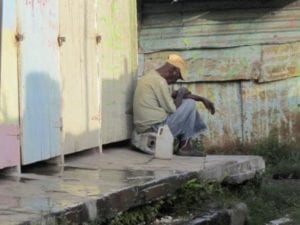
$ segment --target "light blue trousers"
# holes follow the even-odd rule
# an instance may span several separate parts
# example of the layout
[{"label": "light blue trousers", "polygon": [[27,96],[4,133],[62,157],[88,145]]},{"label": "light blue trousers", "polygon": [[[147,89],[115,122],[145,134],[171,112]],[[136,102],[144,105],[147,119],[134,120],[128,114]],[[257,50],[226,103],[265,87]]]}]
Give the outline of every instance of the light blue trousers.
[{"label": "light blue trousers", "polygon": [[195,101],[191,99],[184,99],[182,103],[177,109],[176,111],[168,116],[165,122],[169,127],[174,137],[179,137],[184,140],[186,139],[195,137],[198,134],[203,131],[207,128],[195,106]]}]

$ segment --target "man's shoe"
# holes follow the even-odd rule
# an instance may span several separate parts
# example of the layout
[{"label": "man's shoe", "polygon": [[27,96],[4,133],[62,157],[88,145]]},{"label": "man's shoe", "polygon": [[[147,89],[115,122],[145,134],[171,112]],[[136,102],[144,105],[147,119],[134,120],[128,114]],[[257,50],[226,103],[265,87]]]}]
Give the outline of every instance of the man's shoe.
[{"label": "man's shoe", "polygon": [[201,150],[204,149],[197,146],[194,146],[191,139],[186,139],[188,140],[182,140],[179,146],[181,147],[173,154],[175,154],[181,156],[193,156],[200,157],[204,157],[207,155]]},{"label": "man's shoe", "polygon": [[175,155],[184,156],[193,156],[200,157],[204,157],[207,155],[204,152],[192,149],[193,150],[189,150],[179,149],[178,151],[174,153]]}]

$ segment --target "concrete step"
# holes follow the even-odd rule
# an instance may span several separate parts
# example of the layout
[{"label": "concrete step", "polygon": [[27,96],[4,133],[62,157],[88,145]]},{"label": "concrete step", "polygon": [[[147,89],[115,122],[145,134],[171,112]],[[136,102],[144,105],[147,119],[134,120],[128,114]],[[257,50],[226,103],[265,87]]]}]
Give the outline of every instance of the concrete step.
[{"label": "concrete step", "polygon": [[203,179],[238,184],[255,177],[256,173],[263,173],[265,169],[264,160],[258,156],[217,156],[209,155],[205,157],[186,157],[174,156],[172,160],[161,160],[153,158],[153,156],[134,151],[127,148],[114,147],[106,150],[101,155],[96,151],[87,151],[67,157],[65,166],[41,165],[27,169],[26,173],[19,175],[15,174],[2,176],[0,182],[0,224],[4,225],[55,224],[59,221],[67,220],[73,224],[79,224],[98,218],[102,219],[115,217],[119,213],[129,209],[164,197],[173,193],[185,182],[196,177]]}]

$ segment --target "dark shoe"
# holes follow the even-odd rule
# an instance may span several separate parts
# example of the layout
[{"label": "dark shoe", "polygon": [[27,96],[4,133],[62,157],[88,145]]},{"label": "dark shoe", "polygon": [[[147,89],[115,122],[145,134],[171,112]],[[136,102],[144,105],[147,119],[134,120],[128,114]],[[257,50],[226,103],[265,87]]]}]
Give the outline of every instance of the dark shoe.
[{"label": "dark shoe", "polygon": [[175,155],[184,156],[193,156],[200,157],[204,157],[207,155],[204,152],[192,149],[193,150],[189,150],[179,149],[178,151],[174,153]]},{"label": "dark shoe", "polygon": [[192,156],[201,157],[205,157],[206,155],[202,150],[203,148],[198,147],[200,146],[196,146],[193,144],[191,139],[186,139],[188,140],[182,140],[180,144],[180,147],[174,154],[182,156]]}]

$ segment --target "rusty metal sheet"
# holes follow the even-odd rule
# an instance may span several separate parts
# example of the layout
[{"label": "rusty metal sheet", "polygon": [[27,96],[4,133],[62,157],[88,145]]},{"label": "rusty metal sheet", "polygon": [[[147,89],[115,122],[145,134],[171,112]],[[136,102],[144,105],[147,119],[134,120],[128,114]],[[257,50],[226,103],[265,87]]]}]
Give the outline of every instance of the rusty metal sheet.
[{"label": "rusty metal sheet", "polygon": [[151,52],[163,50],[174,50],[204,48],[215,48],[232,47],[246,45],[252,45],[293,42],[300,40],[300,1],[289,2],[282,0],[263,4],[259,1],[250,2],[240,1],[225,1],[228,5],[220,10],[220,5],[224,5],[224,2],[216,1],[205,2],[185,1],[176,4],[172,4],[165,2],[152,2],[143,5],[142,21],[140,27],[140,52]]},{"label": "rusty metal sheet", "polygon": [[[260,73],[261,46],[248,46],[246,47],[239,47],[239,48],[202,50],[195,50],[176,52],[183,56],[187,62],[188,70],[187,82],[204,81],[218,81],[241,80],[257,79]],[[165,51],[166,52],[161,52],[146,54],[145,55],[144,71],[157,68],[163,64],[167,58],[169,54],[175,52]]]},{"label": "rusty metal sheet", "polygon": [[268,45],[262,47],[262,51],[261,74],[259,78],[259,82],[264,82],[283,79],[296,76],[300,76],[300,41],[295,43],[291,43],[279,45]]},{"label": "rusty metal sheet", "polygon": [[255,143],[254,142],[267,137],[273,132],[277,133],[278,137],[282,140],[300,140],[300,77],[285,80],[267,83],[258,84],[253,82],[248,82],[246,81],[242,82],[242,108],[243,128],[244,126],[243,134],[244,142],[247,143]]},{"label": "rusty metal sheet", "polygon": [[204,134],[204,143],[206,148],[223,147],[231,147],[236,145],[242,142],[242,132],[241,107],[240,83],[237,82],[233,83],[203,83],[185,84],[191,92],[207,98],[214,102],[216,109],[215,115],[211,115],[205,108],[202,103],[197,103],[197,107],[203,119],[207,125],[208,129]]}]

